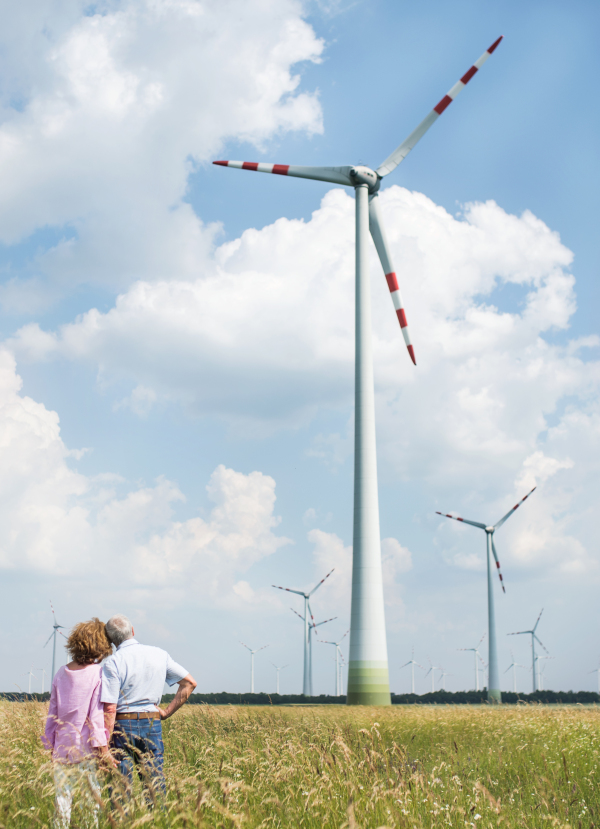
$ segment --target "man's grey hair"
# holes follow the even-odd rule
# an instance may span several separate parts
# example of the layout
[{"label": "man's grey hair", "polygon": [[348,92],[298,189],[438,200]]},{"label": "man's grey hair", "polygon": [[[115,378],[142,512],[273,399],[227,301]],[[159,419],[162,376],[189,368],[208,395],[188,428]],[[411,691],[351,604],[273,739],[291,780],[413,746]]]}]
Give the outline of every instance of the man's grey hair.
[{"label": "man's grey hair", "polygon": [[106,624],[106,633],[110,641],[117,647],[125,641],[133,637],[133,629],[130,620],[125,616],[121,614],[116,614],[111,617]]}]

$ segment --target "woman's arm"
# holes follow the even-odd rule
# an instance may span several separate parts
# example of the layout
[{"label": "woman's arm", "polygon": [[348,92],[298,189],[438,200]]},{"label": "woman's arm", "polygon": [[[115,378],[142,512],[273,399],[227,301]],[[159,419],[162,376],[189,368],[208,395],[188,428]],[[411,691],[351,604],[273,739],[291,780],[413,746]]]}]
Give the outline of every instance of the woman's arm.
[{"label": "woman's arm", "polygon": [[48,714],[46,722],[44,735],[42,735],[42,742],[45,748],[51,751],[54,749],[57,724],[57,695],[55,683],[53,681]]}]

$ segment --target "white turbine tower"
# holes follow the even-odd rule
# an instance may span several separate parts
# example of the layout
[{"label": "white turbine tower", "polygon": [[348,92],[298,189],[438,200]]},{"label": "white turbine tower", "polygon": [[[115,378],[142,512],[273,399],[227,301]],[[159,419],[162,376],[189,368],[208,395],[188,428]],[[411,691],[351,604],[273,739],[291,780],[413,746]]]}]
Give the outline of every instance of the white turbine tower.
[{"label": "white turbine tower", "polygon": [[51,602],[50,603],[54,621],[53,624],[53,631],[46,642],[43,648],[45,648],[52,638],[54,639],[53,644],[52,667],[51,684],[53,681],[55,673],[56,653],[56,642],[58,631],[64,629],[64,626],[59,625],[57,622],[55,612]]},{"label": "white turbine tower", "polygon": [[38,670],[40,670],[42,674],[41,692],[42,694],[44,693],[45,683],[45,677],[47,676],[46,672],[44,668],[38,668]]},{"label": "white turbine tower", "polygon": [[536,658],[538,677],[538,686],[539,690],[544,690],[544,682],[543,682],[545,675],[544,670],[540,668],[539,663],[542,660],[555,659],[551,656],[541,656],[537,655]]},{"label": "white turbine tower", "polygon": [[521,631],[508,634],[509,635],[531,635],[532,659],[533,690],[534,694],[538,690],[536,673],[537,667],[537,660],[535,646],[535,641],[537,641],[548,654],[550,654],[539,638],[536,633],[536,630],[543,612],[543,607],[532,630]]},{"label": "white turbine tower", "polygon": [[513,689],[514,693],[517,693],[517,683],[516,668],[520,667],[524,668],[525,666],[515,662],[511,651],[511,659],[513,660],[510,666],[506,669],[505,674],[512,669],[513,671]]},{"label": "white turbine tower", "polygon": [[288,665],[281,666],[277,666],[275,663],[271,663],[276,670],[276,692],[279,696],[280,692],[280,688],[279,677],[280,671],[288,667]]},{"label": "white turbine tower", "polygon": [[[308,624],[308,679],[309,689],[308,696],[313,696],[313,670],[312,647],[312,635],[316,628],[320,626],[336,619],[338,617],[333,617],[316,624],[308,601],[306,605],[310,616],[310,620]],[[306,618],[297,613],[297,611],[292,608],[290,608],[295,615],[296,615],[306,624]],[[302,694],[306,695],[304,690]]]},{"label": "white turbine tower", "polygon": [[32,678],[34,679],[36,678],[34,674],[33,673],[33,668],[31,667],[29,672],[26,674],[29,678],[28,687],[28,693],[30,696],[32,692],[31,689]]},{"label": "white turbine tower", "polygon": [[431,666],[429,670],[424,676],[428,676],[430,672],[432,676],[432,693],[436,692],[435,691],[434,682],[435,675],[435,671],[438,670],[441,672],[444,670],[442,668],[437,666],[433,666],[430,661]]},{"label": "white turbine tower", "polygon": [[474,656],[475,680],[475,690],[478,691],[480,690],[479,683],[479,670],[478,659],[481,659],[479,652],[479,648],[485,637],[485,633],[480,640],[475,648],[462,648],[456,650],[468,652],[473,652]]},{"label": "white turbine tower", "polygon": [[503,38],[498,38],[439,102],[421,123],[376,170],[363,166],[313,167],[223,160],[212,162],[217,165],[284,176],[306,178],[354,188],[356,218],[355,397],[354,510],[352,590],[350,652],[347,703],[391,705],[382,582],[377,476],[371,320],[368,262],[368,236],[370,231],[385,274],[393,303],[410,357],[416,365],[414,350],[409,337],[406,316],[380,213],[378,193],[382,179],[398,166],[494,51]]},{"label": "white turbine tower", "polygon": [[535,491],[535,487],[504,516],[495,525],[491,526],[436,511],[435,513],[484,530],[486,534],[487,554],[487,582],[488,604],[488,635],[489,645],[488,701],[496,703],[501,703],[500,678],[499,680],[493,591],[492,578],[492,553],[495,560],[502,589],[506,593],[504,585],[499,562],[493,539],[494,534],[530,495]]},{"label": "white turbine tower", "polygon": [[303,695],[308,696],[312,696],[311,677],[310,644],[309,621],[309,611],[308,609],[309,599],[314,593],[326,580],[336,568],[334,568],[308,593],[301,591],[274,585],[271,586],[273,587],[302,596],[304,599],[304,616],[302,618],[304,622],[304,659],[303,682]]},{"label": "white turbine tower", "polygon": [[254,693],[254,658],[255,654],[270,646],[268,645],[262,646],[261,648],[253,650],[248,646],[240,640],[240,644],[241,644],[250,651],[251,657],[251,693]]},{"label": "white turbine tower", "polygon": [[414,646],[411,653],[411,659],[406,663],[400,667],[400,671],[401,670],[411,664],[411,692],[414,696],[415,692],[415,683],[414,666],[416,665],[423,670],[426,670],[419,663],[414,660]]},{"label": "white turbine tower", "polygon": [[323,640],[317,640],[324,644],[329,644],[336,647],[335,658],[336,673],[335,694],[338,698],[341,694],[340,669],[340,657],[343,659],[340,647],[342,641],[350,631],[348,630],[338,642]]},{"label": "white turbine tower", "polygon": [[441,682],[441,686],[442,690],[446,691],[446,687],[445,680],[446,676],[452,676],[452,674],[448,672],[447,672],[443,669],[441,669],[441,677],[440,675]]}]

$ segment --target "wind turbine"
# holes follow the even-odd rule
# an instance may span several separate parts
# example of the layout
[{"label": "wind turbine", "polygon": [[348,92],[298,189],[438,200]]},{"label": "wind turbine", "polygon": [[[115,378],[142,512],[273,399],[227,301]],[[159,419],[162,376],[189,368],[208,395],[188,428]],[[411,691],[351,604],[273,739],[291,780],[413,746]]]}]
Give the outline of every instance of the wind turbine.
[{"label": "wind turbine", "polygon": [[415,687],[414,666],[416,665],[423,670],[425,670],[422,665],[421,665],[414,660],[414,646],[411,653],[411,659],[406,663],[399,668],[402,669],[407,666],[411,664],[411,690],[412,694],[415,694]]},{"label": "wind turbine", "polygon": [[272,587],[299,595],[304,598],[304,617],[299,617],[304,619],[304,661],[303,684],[303,695],[308,696],[312,695],[309,652],[310,645],[309,624],[309,614],[308,607],[309,599],[314,593],[326,580],[336,568],[333,568],[312,590],[307,593],[301,591],[274,585]]},{"label": "wind turbine", "polygon": [[339,659],[343,657],[341,653],[340,645],[343,640],[350,631],[348,630],[338,642],[322,640],[317,640],[324,644],[329,644],[335,646],[336,650],[335,654],[336,676],[336,686],[335,695],[339,697],[341,693],[340,670],[340,664]]},{"label": "wind turbine", "polygon": [[[502,38],[498,38],[438,103],[430,113],[375,171],[365,166],[314,167],[224,160],[214,161],[216,165],[285,176],[306,178],[355,188],[356,240],[355,377],[354,521],[350,653],[347,703],[391,705],[383,597],[376,454],[375,417],[368,258],[368,235],[370,231],[385,274],[394,307],[411,360],[416,364],[414,349],[409,336],[406,316],[380,212],[378,193],[383,177],[393,172],[495,50]],[[305,694],[307,690],[307,666],[305,653]]]},{"label": "wind turbine", "polygon": [[492,586],[492,564],[491,559],[492,553],[495,560],[502,589],[506,593],[504,585],[499,562],[493,539],[494,534],[530,495],[535,491],[536,486],[493,526],[488,526],[482,523],[476,522],[436,511],[436,514],[441,515],[484,530],[486,534],[487,554],[488,628],[489,654],[489,673],[487,697],[489,702],[502,703],[498,667],[493,591]]},{"label": "wind turbine", "polygon": [[45,683],[46,672],[44,668],[38,668],[42,673],[42,686],[41,691],[42,695],[44,693],[44,689]]},{"label": "wind turbine", "polygon": [[470,652],[474,652],[474,659],[476,691],[480,691],[479,682],[479,672],[478,659],[481,659],[479,652],[479,648],[485,637],[485,633],[480,640],[475,648],[466,648],[456,649],[460,651]]},{"label": "wind turbine", "polygon": [[446,690],[445,681],[445,677],[449,675],[453,675],[447,672],[443,669],[441,669],[441,677],[440,675],[441,682],[441,686],[444,691]]},{"label": "wind turbine", "polygon": [[254,655],[264,649],[270,646],[269,645],[263,646],[259,649],[253,650],[248,646],[244,643],[240,641],[240,645],[241,644],[250,651],[251,655],[251,693],[254,693]]},{"label": "wind turbine", "polygon": [[54,638],[53,645],[52,668],[52,676],[51,681],[52,683],[55,675],[56,649],[56,643],[57,635],[58,631],[64,629],[64,626],[60,626],[57,622],[55,612],[51,602],[50,603],[54,621],[53,624],[53,631],[43,647],[45,648],[50,641],[50,639]]},{"label": "wind turbine", "polygon": [[539,662],[542,660],[555,659],[551,656],[542,656],[536,655],[536,661],[538,664],[537,668],[538,674],[538,684],[539,690],[544,690],[543,685],[544,676],[544,672],[539,666]]},{"label": "wind turbine", "polygon": [[35,680],[35,676],[33,673],[33,668],[31,667],[29,672],[26,674],[29,678],[28,689],[28,695],[31,695],[32,691],[31,690],[31,682],[33,677]]},{"label": "wind turbine", "polygon": [[598,693],[600,696],[600,667],[597,668],[592,671],[588,673],[591,673],[589,674],[595,673],[597,674],[598,684]]},{"label": "wind turbine", "polygon": [[508,634],[509,635],[522,635],[531,634],[532,660],[533,690],[534,694],[538,690],[537,686],[536,667],[537,660],[535,646],[535,641],[537,641],[548,654],[550,654],[539,638],[536,633],[536,630],[543,612],[543,607],[532,630],[521,631]]},{"label": "wind turbine", "polygon": [[437,666],[433,666],[430,662],[431,666],[430,668],[427,672],[425,676],[429,675],[430,672],[432,675],[432,693],[436,692],[435,691],[434,682],[435,670],[443,671],[443,669]]},{"label": "wind turbine", "polygon": [[[336,619],[336,616],[318,623],[315,623],[309,602],[307,602],[307,607],[311,618],[308,629],[309,633],[308,650],[309,657],[308,662],[309,691],[308,696],[313,696],[313,674],[312,669],[313,665],[312,656],[312,634],[315,629],[320,626]],[[306,617],[303,617],[292,608],[290,608],[294,614],[298,616],[301,620],[305,622]]]},{"label": "wind turbine", "polygon": [[279,666],[275,665],[275,663],[271,663],[276,670],[276,692],[279,696],[280,693],[279,674],[281,670],[285,669],[289,665]]},{"label": "wind turbine", "polygon": [[526,667],[516,662],[515,663],[513,655],[511,651],[511,659],[513,660],[511,664],[504,673],[507,673],[512,667],[513,671],[513,687],[514,693],[517,693],[517,686],[516,667]]}]

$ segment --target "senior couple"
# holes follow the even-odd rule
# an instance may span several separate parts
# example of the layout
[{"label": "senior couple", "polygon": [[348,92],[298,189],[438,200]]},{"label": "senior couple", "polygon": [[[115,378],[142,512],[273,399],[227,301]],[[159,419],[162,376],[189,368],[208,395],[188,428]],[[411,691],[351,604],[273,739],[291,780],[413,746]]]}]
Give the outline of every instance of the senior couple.
[{"label": "senior couple", "polygon": [[[152,801],[166,791],[163,764],[162,720],[169,718],[186,702],[197,685],[191,675],[162,649],[140,644],[135,638],[131,622],[124,615],[115,615],[105,624],[96,618],[75,626],[69,636],[66,647],[72,661],[57,671],[52,684],[49,710],[43,741],[53,756],[56,801],[55,826],[69,827],[74,792],[79,792],[86,819],[96,825],[100,799],[100,787],[97,774],[98,764],[118,769],[129,793],[135,769],[141,778]],[[179,685],[176,696],[166,708],[159,708],[165,682],[170,686]]]}]

